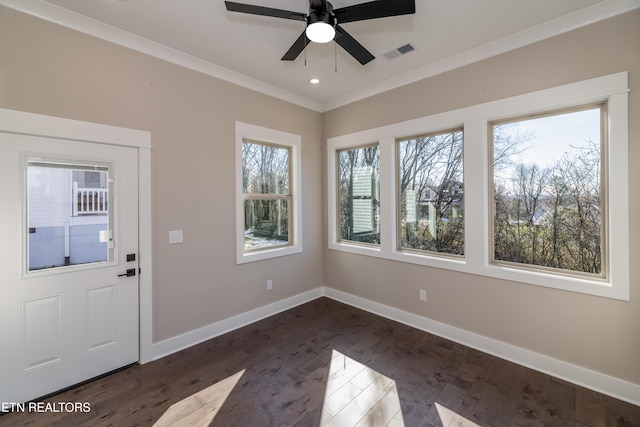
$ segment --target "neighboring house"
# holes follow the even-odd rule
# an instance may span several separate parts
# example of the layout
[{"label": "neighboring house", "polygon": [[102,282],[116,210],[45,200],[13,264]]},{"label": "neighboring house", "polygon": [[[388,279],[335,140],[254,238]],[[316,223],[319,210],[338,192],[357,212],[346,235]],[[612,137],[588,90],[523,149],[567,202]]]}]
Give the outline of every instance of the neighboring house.
[{"label": "neighboring house", "polygon": [[446,222],[451,218],[457,218],[462,210],[463,198],[463,183],[459,181],[449,181],[440,186],[432,185],[428,185],[423,197],[418,201],[422,215],[430,219],[436,218],[435,211],[437,205],[439,205],[443,211],[441,213],[442,217],[438,220]]},{"label": "neighboring house", "polygon": [[542,203],[536,210],[533,214],[531,221],[533,225],[539,226],[552,221],[553,209],[545,204],[547,203]]},{"label": "neighboring house", "polygon": [[[508,214],[508,221],[510,225],[529,224],[539,227],[546,226],[550,226],[553,222],[556,215],[563,217],[569,212],[578,212],[578,208],[576,204],[572,203],[555,207],[553,201],[545,196],[541,196],[536,206],[535,210],[530,216],[523,212],[518,213],[514,198],[509,199],[512,204],[512,208]],[[601,221],[600,214],[600,206],[596,204],[585,204],[582,209],[586,212],[590,214],[589,216],[593,222],[598,223]]]},{"label": "neighboring house", "polygon": [[75,170],[65,167],[51,167],[39,164],[28,166],[28,226],[29,230],[28,249],[29,271],[33,270],[103,261],[108,260],[108,249],[104,234],[100,239],[100,232],[108,229],[109,220],[108,213],[108,172]]}]

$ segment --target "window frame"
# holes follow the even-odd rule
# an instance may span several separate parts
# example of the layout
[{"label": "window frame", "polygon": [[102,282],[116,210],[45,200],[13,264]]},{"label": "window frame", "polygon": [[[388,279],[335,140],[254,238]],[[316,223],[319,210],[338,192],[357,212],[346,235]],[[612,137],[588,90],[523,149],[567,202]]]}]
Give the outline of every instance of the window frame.
[{"label": "window frame", "polygon": [[[21,157],[24,188],[22,196],[22,217],[24,226],[22,238],[23,246],[23,260],[22,271],[23,277],[37,277],[71,271],[81,271],[117,265],[117,254],[111,236],[117,232],[116,228],[117,222],[116,216],[117,212],[113,209],[114,203],[114,190],[113,181],[114,167],[113,163],[97,161],[55,158],[28,153],[24,153]],[[42,228],[53,226],[50,217],[59,214],[67,216],[70,226],[103,224],[102,218],[107,217],[105,235],[109,240],[100,243],[105,243],[107,259],[103,260],[61,265],[41,268],[30,268],[32,246],[29,235],[31,229]],[[106,173],[107,206],[108,206],[107,214],[82,216],[73,215],[73,204],[77,202],[72,198],[73,194],[71,175],[72,171],[97,171]],[[63,212],[57,212],[53,213],[46,209],[44,210],[36,208],[32,211],[32,197],[30,191],[30,171],[31,167],[37,167],[67,171],[69,175],[64,184],[69,197],[64,203]],[[48,211],[45,226],[31,227],[34,215],[37,210]]]},{"label": "window frame", "polygon": [[[236,263],[240,264],[294,254],[302,252],[301,199],[301,136],[291,133],[245,123],[237,121],[235,126],[236,188]],[[244,245],[245,219],[244,204],[246,199],[244,194],[242,178],[243,174],[243,145],[244,141],[290,149],[290,162],[289,166],[290,182],[289,195],[291,202],[289,208],[289,244],[259,249],[246,250]]]},{"label": "window frame", "polygon": [[[342,223],[340,203],[336,202],[336,213],[337,217],[336,226],[337,226],[336,233],[336,237],[339,242],[346,244],[376,248],[380,246],[380,243],[373,243],[347,239],[341,237],[341,221]],[[338,166],[340,162],[339,156],[341,152],[361,149],[365,149],[370,147],[379,146],[375,143],[370,144],[366,144],[355,147],[352,147],[336,150],[336,163]],[[373,202],[377,197],[379,200],[379,191],[377,192],[375,187],[379,186],[380,178],[379,170],[376,180],[376,184],[372,188],[372,194],[370,198]],[[340,197],[340,167],[336,167],[336,193],[337,197]],[[372,216],[372,225],[375,229],[375,220]],[[380,154],[378,150],[378,164]],[[378,239],[380,239],[380,233],[378,233]]]},{"label": "window frame", "polygon": [[[291,180],[292,160],[291,162],[292,151],[291,147],[261,141],[257,141],[247,138],[243,138],[243,158],[245,144],[249,144],[272,148],[287,151],[287,193],[248,193],[244,191],[244,184],[242,196],[244,203],[243,213],[246,214],[246,201],[263,202],[273,202],[284,201],[287,203],[287,243],[281,244],[268,247],[270,249],[292,245],[291,241],[288,237],[292,235],[292,223],[288,220],[290,215],[293,197],[291,190]],[[245,245],[245,252],[253,252],[267,249],[268,248],[259,248],[247,249]],[[246,228],[246,217],[243,216],[243,220]],[[242,163],[244,166],[244,157]]]},{"label": "window frame", "polygon": [[607,178],[609,171],[607,160],[608,147],[607,122],[607,112],[608,106],[606,102],[584,104],[552,111],[546,111],[542,114],[538,114],[523,116],[516,116],[501,120],[493,121],[487,124],[489,161],[489,180],[487,184],[489,189],[494,188],[495,183],[494,156],[495,151],[493,142],[494,132],[491,127],[508,123],[516,123],[522,121],[549,118],[566,114],[577,113],[589,110],[598,110],[599,120],[599,158],[600,170],[599,183],[601,199],[600,205],[601,209],[600,235],[601,241],[601,273],[592,273],[544,266],[533,264],[520,263],[513,261],[495,259],[495,216],[493,210],[495,203],[495,191],[489,191],[490,202],[489,221],[489,232],[490,246],[489,250],[490,262],[494,265],[526,270],[548,272],[552,274],[565,275],[605,281],[609,275],[609,240],[607,234],[607,225],[609,221],[608,185]]},{"label": "window frame", "polygon": [[[472,274],[545,287],[622,300],[629,300],[629,232],[628,122],[628,72],[622,72],[537,91],[393,124],[334,137],[327,139],[328,239],[329,249]],[[491,250],[490,208],[492,187],[490,179],[490,149],[488,127],[490,123],[516,117],[574,108],[597,103],[606,103],[608,119],[604,130],[608,142],[602,155],[608,174],[603,180],[608,196],[606,203],[609,215],[604,235],[608,249],[607,260],[609,270],[607,279],[599,279],[526,268],[492,264]],[[454,128],[463,128],[464,187],[465,225],[464,237],[465,243],[464,258],[454,259],[431,253],[418,253],[399,250],[397,230],[398,216],[396,186],[396,140],[414,135],[442,132]],[[378,143],[380,148],[380,247],[374,248],[340,242],[336,235],[336,190],[336,150],[366,145]]]},{"label": "window frame", "polygon": [[[463,149],[462,158],[462,186],[463,197],[461,205],[465,210],[464,187],[464,131],[462,127],[442,130],[437,132],[425,133],[419,135],[397,138],[395,142],[395,159],[394,182],[396,198],[395,204],[397,222],[396,220],[395,229],[397,246],[396,251],[404,253],[408,253],[420,255],[424,254],[433,256],[450,258],[456,260],[464,259],[464,248],[465,244],[463,244],[463,254],[456,254],[411,248],[402,246],[401,232],[402,224],[402,195],[400,191],[401,169],[400,165],[401,155],[400,151],[402,143],[413,139],[459,133],[461,134],[462,145]],[[463,229],[465,225],[463,217]],[[464,239],[464,230],[463,232],[463,241]]]}]

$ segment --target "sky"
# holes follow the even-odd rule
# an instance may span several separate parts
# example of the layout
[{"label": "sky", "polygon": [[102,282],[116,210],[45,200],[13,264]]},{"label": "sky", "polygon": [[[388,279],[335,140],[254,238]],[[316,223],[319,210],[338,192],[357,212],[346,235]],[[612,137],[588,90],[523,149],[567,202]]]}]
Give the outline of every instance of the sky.
[{"label": "sky", "polygon": [[567,113],[562,115],[548,116],[519,122],[518,129],[523,133],[529,133],[534,136],[526,146],[528,147],[519,157],[514,159],[518,163],[522,162],[526,164],[536,163],[540,166],[550,166],[566,152],[577,146],[584,146],[586,141],[590,139],[596,143],[600,143],[600,110],[597,108],[588,110]]}]

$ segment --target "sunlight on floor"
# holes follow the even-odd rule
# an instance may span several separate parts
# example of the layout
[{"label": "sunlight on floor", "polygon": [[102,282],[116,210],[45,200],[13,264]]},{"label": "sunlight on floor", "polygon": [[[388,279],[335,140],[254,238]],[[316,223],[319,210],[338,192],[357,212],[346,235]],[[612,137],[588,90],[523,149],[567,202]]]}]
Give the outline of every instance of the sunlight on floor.
[{"label": "sunlight on floor", "polygon": [[[333,349],[325,391],[320,426],[357,427],[405,426],[399,395],[395,381]],[[244,373],[243,370],[172,405],[152,427],[208,427]],[[444,427],[481,427],[438,403],[434,403],[439,417]]]},{"label": "sunlight on floor", "polygon": [[321,421],[320,426],[405,426],[395,381],[352,359],[333,349],[332,358],[326,387]]},{"label": "sunlight on floor", "polygon": [[176,427],[208,427],[245,371],[245,369],[237,373],[174,404],[170,407],[154,425],[154,427],[163,427],[167,426]]},{"label": "sunlight on floor", "polygon": [[439,416],[442,422],[444,427],[450,426],[465,427],[480,427],[478,424],[474,423],[445,407],[441,405],[436,402],[435,405]]}]

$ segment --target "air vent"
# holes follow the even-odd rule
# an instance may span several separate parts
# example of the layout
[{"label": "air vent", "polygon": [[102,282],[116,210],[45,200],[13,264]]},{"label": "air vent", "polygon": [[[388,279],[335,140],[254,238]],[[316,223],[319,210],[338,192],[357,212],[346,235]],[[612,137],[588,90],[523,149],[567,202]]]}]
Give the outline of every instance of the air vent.
[{"label": "air vent", "polygon": [[410,52],[414,50],[414,47],[409,43],[406,44],[388,52],[384,54],[385,57],[390,60],[394,59],[400,56]]}]

